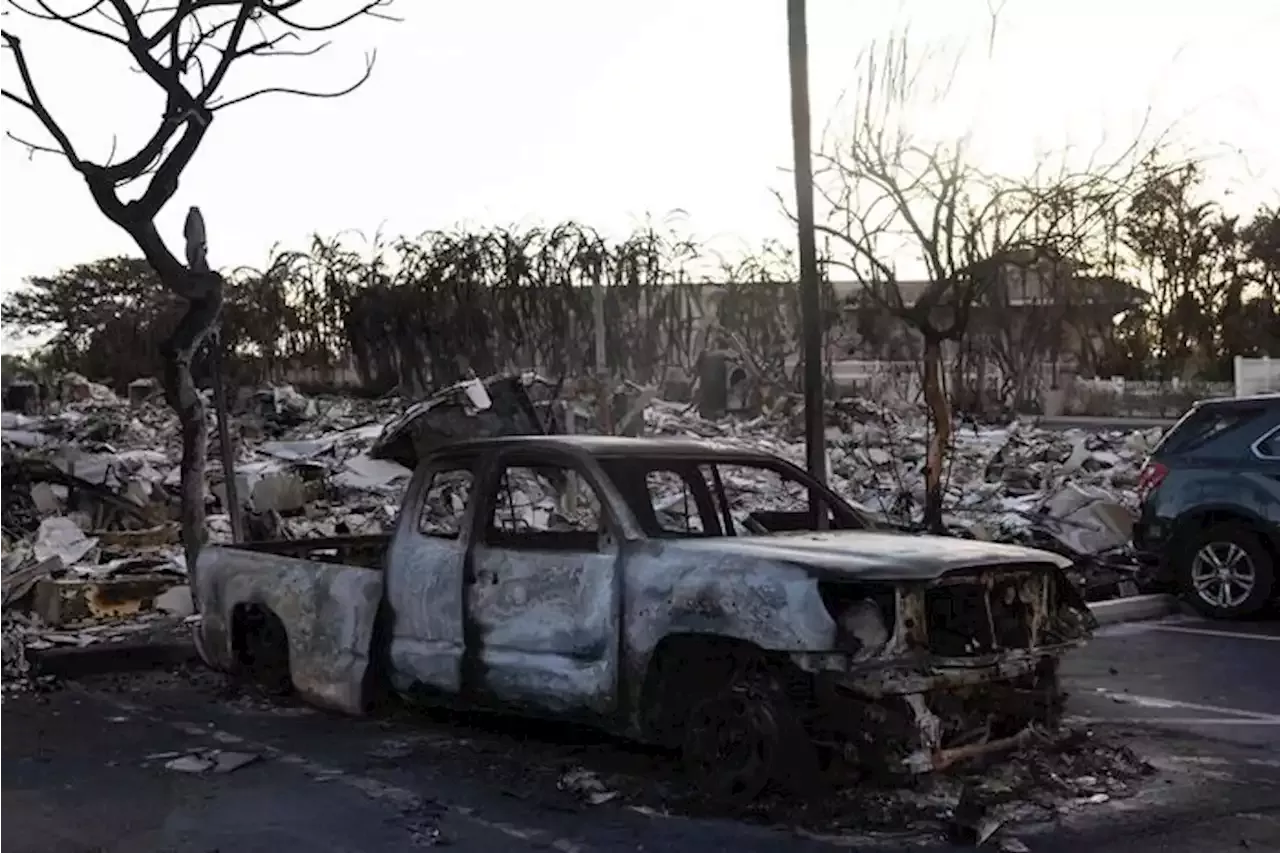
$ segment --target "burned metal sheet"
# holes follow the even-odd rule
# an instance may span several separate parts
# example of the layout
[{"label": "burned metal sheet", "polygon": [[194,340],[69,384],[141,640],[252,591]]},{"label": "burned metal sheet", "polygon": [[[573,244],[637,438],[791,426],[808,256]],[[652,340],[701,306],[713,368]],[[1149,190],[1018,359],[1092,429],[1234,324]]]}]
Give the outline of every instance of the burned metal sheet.
[{"label": "burned metal sheet", "polygon": [[[435,448],[460,440],[512,435],[545,435],[546,429],[527,391],[525,379],[518,375],[499,375],[480,382],[471,380],[450,386],[411,406],[386,426],[369,451],[371,458],[392,460],[410,469]],[[476,385],[482,386],[483,394],[476,394]]]}]

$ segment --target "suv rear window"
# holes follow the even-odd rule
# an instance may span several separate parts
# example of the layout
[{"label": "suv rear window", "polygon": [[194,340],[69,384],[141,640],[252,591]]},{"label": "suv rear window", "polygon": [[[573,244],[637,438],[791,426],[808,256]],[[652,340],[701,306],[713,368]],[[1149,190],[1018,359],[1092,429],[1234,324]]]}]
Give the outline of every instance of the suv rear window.
[{"label": "suv rear window", "polygon": [[1261,406],[1240,407],[1211,405],[1193,408],[1168,432],[1155,449],[1155,454],[1176,453],[1187,453],[1203,446],[1212,440],[1252,422],[1267,412],[1266,408]]}]

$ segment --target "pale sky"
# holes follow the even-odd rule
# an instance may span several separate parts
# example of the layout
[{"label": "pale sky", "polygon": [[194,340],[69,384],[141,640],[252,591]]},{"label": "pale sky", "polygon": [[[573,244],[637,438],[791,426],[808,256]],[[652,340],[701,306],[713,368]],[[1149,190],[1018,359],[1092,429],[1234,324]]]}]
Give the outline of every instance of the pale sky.
[{"label": "pale sky", "polygon": [[[790,128],[784,0],[398,0],[402,24],[368,21],[340,32],[322,58],[269,60],[235,66],[227,91],[274,83],[339,85],[360,71],[364,49],[377,47],[379,59],[370,83],[341,101],[266,97],[220,112],[161,221],[161,231],[180,255],[182,221],[188,205],[199,204],[207,221],[211,264],[260,266],[276,242],[304,249],[307,235],[356,229],[407,235],[462,222],[506,224],[578,220],[608,232],[625,233],[644,218],[683,209],[687,229],[722,246],[795,236],[771,192],[792,194]],[[1150,107],[1159,126],[1175,120],[1186,143],[1217,155],[1238,149],[1244,158],[1216,157],[1214,168],[1240,208],[1280,199],[1280,99],[1274,98],[1275,45],[1280,43],[1280,3],[1252,0],[1171,3],[1152,0],[1006,0],[992,60],[985,57],[988,14],[985,0],[809,0],[809,29],[815,145],[841,92],[854,81],[857,53],[909,17],[914,39],[974,43],[940,127],[972,131],[986,168],[1022,168],[1036,148],[1125,139]],[[116,134],[122,156],[154,129],[160,107],[155,85],[131,71],[120,47],[56,27],[38,26],[11,11],[4,26],[21,34],[41,95],[85,156],[105,160]],[[97,212],[80,177],[62,160],[3,141],[0,180],[4,219],[0,288],[8,292],[22,279],[111,254],[137,253],[126,236]],[[42,140],[34,119],[5,101],[4,129]],[[18,84],[10,57],[2,73],[6,90]]]}]

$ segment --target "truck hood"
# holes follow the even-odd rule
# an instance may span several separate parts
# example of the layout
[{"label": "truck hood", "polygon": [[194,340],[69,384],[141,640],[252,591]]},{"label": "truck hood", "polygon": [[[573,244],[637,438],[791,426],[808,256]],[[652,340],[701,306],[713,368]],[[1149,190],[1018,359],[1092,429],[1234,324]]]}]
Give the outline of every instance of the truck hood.
[{"label": "truck hood", "polygon": [[830,531],[743,537],[732,537],[680,540],[679,549],[705,553],[710,560],[729,556],[785,562],[805,566],[820,574],[863,580],[890,580],[929,581],[953,571],[1005,567],[1060,569],[1069,567],[1072,561],[1051,552],[1019,546],[938,536],[870,531]]}]

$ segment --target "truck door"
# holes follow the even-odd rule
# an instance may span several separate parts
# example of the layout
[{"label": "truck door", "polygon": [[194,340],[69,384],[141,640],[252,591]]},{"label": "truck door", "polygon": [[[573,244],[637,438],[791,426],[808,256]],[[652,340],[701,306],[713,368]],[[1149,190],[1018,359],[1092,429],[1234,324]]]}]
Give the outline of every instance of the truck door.
[{"label": "truck door", "polygon": [[477,683],[466,685],[480,696],[505,704],[535,708],[555,714],[609,714],[615,709],[618,659],[619,532],[608,511],[594,473],[572,456],[537,452],[536,457],[514,451],[499,456],[477,524],[468,591],[470,676]]},{"label": "truck door", "polygon": [[386,570],[386,599],[389,612],[389,666],[392,685],[401,692],[424,688],[449,694],[458,693],[462,685],[463,635],[463,582],[465,562],[471,536],[472,503],[479,469],[477,456],[438,459],[418,473],[408,491],[394,537]]}]

